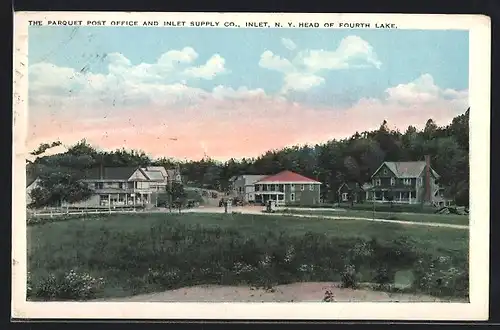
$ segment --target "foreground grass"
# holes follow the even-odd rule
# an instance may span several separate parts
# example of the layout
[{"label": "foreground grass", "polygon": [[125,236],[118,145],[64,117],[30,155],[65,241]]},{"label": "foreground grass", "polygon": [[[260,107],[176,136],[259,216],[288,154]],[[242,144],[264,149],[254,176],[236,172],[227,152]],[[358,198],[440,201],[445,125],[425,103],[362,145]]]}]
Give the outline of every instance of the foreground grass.
[{"label": "foreground grass", "polygon": [[380,212],[353,210],[348,209],[340,210],[312,210],[290,209],[286,209],[283,213],[298,214],[305,214],[321,216],[329,216],[352,217],[384,219],[417,222],[442,223],[448,224],[467,225],[469,224],[469,215],[440,214],[428,214],[424,213],[418,214],[406,213],[396,212],[398,213],[390,212]]},{"label": "foreground grass", "polygon": [[[31,298],[58,299],[76,299],[126,296],[199,284],[220,284],[224,285],[247,284],[267,286],[302,281],[345,281],[351,277],[356,281],[377,281],[385,284],[394,282],[395,274],[402,271],[410,272],[415,283],[414,291],[438,295],[467,295],[468,280],[464,282],[463,275],[442,273],[440,288],[436,287],[436,267],[447,271],[451,269],[467,269],[468,231],[447,228],[427,228],[372,222],[355,222],[347,220],[329,221],[311,218],[303,219],[279,215],[275,216],[232,214],[113,214],[89,216],[85,218],[28,226],[28,270],[31,276]],[[94,288],[90,295],[74,294],[86,286]],[[88,278],[103,278],[104,283],[99,286]],[[48,279],[50,274],[57,274],[56,278]],[[77,274],[89,274],[87,278]],[[73,269],[75,274],[66,275]],[[53,289],[62,285],[64,289]]]}]

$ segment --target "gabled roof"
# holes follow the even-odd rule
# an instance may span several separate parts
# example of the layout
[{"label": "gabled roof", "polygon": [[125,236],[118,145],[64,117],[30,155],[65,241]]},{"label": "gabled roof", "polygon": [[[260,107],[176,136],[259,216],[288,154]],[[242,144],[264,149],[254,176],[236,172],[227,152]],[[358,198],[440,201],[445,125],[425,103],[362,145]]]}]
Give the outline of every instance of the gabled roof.
[{"label": "gabled roof", "polygon": [[154,171],[142,169],[143,171],[150,180],[155,181],[162,181],[166,180],[166,177],[159,171]]},{"label": "gabled roof", "polygon": [[[374,175],[385,165],[395,174],[397,178],[415,178],[420,176],[424,170],[426,165],[426,161],[415,161],[413,162],[385,162],[376,170],[372,176]],[[432,173],[437,179],[440,176],[431,168]]]},{"label": "gabled roof", "polygon": [[287,182],[298,183],[316,183],[320,184],[320,182],[293,172],[291,171],[283,171],[279,173],[274,175],[267,176],[263,178],[256,182],[255,183],[278,182],[289,183]]},{"label": "gabled roof", "polygon": [[240,175],[230,178],[233,180],[230,182],[237,180],[237,179],[242,178],[244,182],[243,184],[246,185],[252,185],[258,181],[268,176],[269,175],[262,175],[246,174],[242,174],[244,175]]},{"label": "gabled roof", "polygon": [[360,186],[360,184],[356,182],[345,182],[341,184],[337,191],[339,192],[342,188],[342,187],[346,186],[348,189],[352,191],[359,192],[364,190],[362,186]]},{"label": "gabled roof", "polygon": [[150,180],[155,181],[164,181],[166,180],[168,175],[167,172],[164,167],[158,166],[151,166],[149,167],[141,168],[141,170]]},{"label": "gabled roof", "polygon": [[148,166],[142,169],[147,172],[151,171],[160,172],[161,172],[162,175],[166,177],[167,175],[168,177],[167,170],[162,166]]},{"label": "gabled roof", "polygon": [[87,170],[84,177],[88,180],[128,180],[132,175],[139,167],[104,167],[102,168],[98,167]]},{"label": "gabled roof", "polygon": [[28,187],[35,182],[38,178],[37,176],[33,176],[27,175],[26,180],[26,187]]}]

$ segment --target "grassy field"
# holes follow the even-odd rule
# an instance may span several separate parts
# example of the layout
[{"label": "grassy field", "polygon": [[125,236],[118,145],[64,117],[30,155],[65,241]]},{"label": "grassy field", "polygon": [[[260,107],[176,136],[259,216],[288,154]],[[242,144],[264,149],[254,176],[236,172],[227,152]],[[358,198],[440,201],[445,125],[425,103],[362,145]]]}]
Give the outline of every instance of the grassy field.
[{"label": "grassy field", "polygon": [[337,203],[333,204],[325,203],[309,205],[294,204],[290,204],[290,207],[305,208],[343,208],[360,211],[373,211],[374,205],[377,212],[405,213],[430,214],[435,214],[436,208],[432,206],[417,204],[402,204],[394,203],[392,206],[388,203],[375,203],[365,202],[363,203],[355,203],[353,206],[349,203]]},{"label": "grassy field", "polygon": [[[468,231],[440,228],[413,227],[395,224],[341,220],[302,219],[280,215],[275,216],[232,214],[111,214],[32,225],[28,226],[28,246],[29,296],[33,299],[83,299],[126,296],[198,284],[235,284],[272,285],[303,281],[340,281],[347,283],[361,281],[392,282],[395,272],[412,270],[413,277],[418,280],[414,290],[435,295],[465,295],[469,281],[464,279],[468,254]],[[436,276],[441,276],[442,285],[435,287]]]},{"label": "grassy field", "polygon": [[418,214],[394,212],[387,212],[355,210],[346,209],[342,210],[310,210],[290,209],[286,209],[284,213],[301,214],[309,214],[321,216],[339,216],[352,217],[369,218],[397,220],[416,222],[426,222],[441,223],[463,225],[469,225],[469,215],[439,214],[430,214],[424,213]]}]

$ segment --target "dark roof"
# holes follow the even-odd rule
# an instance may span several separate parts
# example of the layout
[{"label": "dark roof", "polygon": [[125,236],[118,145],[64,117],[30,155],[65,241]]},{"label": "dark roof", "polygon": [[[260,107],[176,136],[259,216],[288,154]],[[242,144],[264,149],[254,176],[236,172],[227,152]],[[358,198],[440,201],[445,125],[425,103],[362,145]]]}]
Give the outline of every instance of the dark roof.
[{"label": "dark roof", "polygon": [[355,182],[343,182],[345,183],[341,184],[338,190],[339,192],[343,187],[347,187],[350,190],[356,192],[364,191],[364,190],[360,185],[359,183]]},{"label": "dark roof", "polygon": [[[139,168],[137,167],[107,167],[99,168],[101,167],[96,167],[87,170],[84,176],[86,180],[98,180],[102,179],[107,180],[125,180],[129,179],[132,174]],[[102,170],[102,175],[100,174]]]},{"label": "dark roof", "polygon": [[[412,162],[384,162],[374,174],[376,174],[384,164],[399,178],[416,178],[420,176],[425,169],[426,165],[426,161],[414,161]],[[439,176],[431,167],[431,171],[436,178],[439,178]]]},{"label": "dark roof", "polygon": [[31,162],[30,162],[26,164],[26,187],[30,186],[38,177],[38,170],[35,164]]}]

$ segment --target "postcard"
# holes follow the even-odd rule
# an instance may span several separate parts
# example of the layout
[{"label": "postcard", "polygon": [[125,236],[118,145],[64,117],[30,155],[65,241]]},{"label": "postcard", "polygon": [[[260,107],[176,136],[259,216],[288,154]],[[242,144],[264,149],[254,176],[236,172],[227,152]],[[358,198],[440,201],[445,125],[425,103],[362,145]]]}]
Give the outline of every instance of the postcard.
[{"label": "postcard", "polygon": [[182,319],[205,320],[484,320],[488,318],[489,235],[490,19],[479,15],[245,13],[16,12],[15,16],[14,57],[12,312],[13,319]]}]

